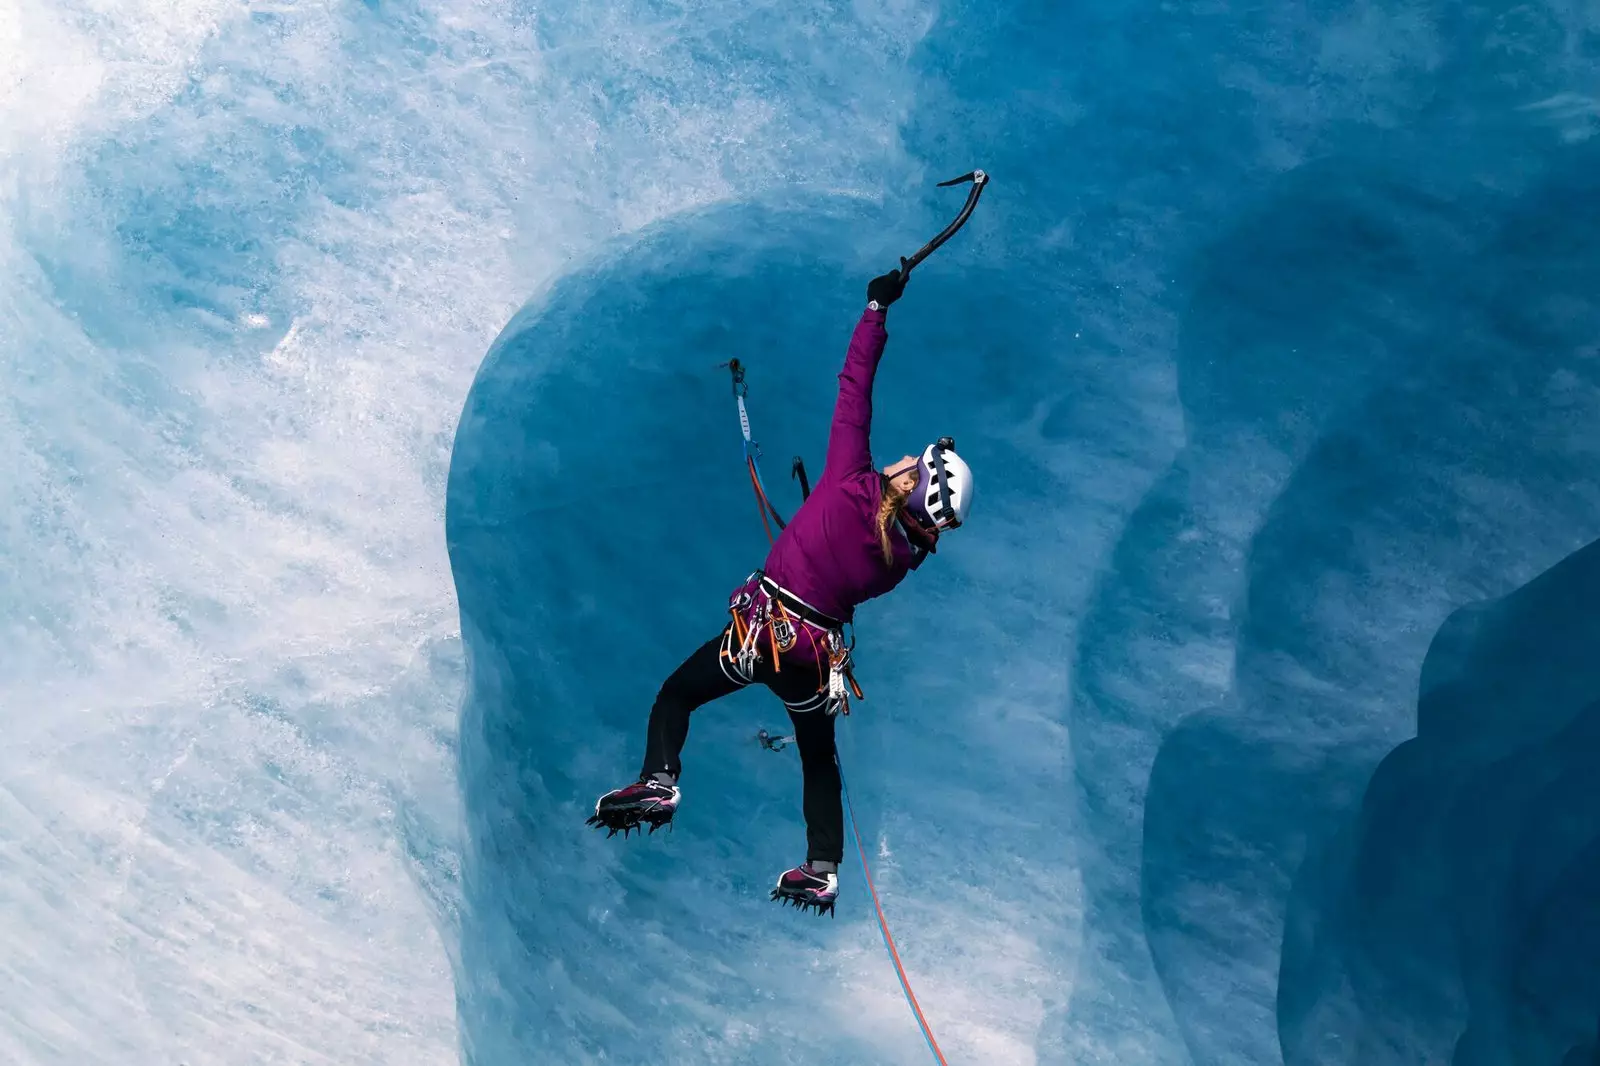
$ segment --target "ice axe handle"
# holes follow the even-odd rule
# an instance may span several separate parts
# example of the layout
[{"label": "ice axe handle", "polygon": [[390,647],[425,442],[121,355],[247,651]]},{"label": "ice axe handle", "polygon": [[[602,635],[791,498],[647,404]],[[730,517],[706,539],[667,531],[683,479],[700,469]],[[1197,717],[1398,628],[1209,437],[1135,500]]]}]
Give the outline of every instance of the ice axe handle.
[{"label": "ice axe handle", "polygon": [[973,186],[961,211],[953,221],[909,259],[902,257],[901,262],[902,281],[908,278],[911,271],[959,231],[967,222],[976,206],[989,180],[988,175],[980,168],[963,176],[938,183],[937,187],[944,188],[971,182]]}]

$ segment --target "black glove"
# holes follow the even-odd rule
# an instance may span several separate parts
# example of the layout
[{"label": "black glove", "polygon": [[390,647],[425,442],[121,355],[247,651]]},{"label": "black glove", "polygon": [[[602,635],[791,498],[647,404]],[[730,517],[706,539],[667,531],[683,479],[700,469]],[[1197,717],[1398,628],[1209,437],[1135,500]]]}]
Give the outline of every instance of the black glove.
[{"label": "black glove", "polygon": [[[885,309],[901,297],[909,275],[901,269],[895,269],[884,275],[872,279],[867,286],[867,298],[869,302],[876,302],[880,307]],[[902,258],[902,268],[906,261]]]}]

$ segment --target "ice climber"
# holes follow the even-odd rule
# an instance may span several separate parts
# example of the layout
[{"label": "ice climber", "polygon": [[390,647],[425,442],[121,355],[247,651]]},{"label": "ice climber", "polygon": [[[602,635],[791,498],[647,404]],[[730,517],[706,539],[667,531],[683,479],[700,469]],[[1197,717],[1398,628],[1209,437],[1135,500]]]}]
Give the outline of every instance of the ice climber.
[{"label": "ice climber", "polygon": [[767,686],[787,706],[803,770],[803,812],[807,830],[807,861],[781,874],[771,898],[830,914],[837,898],[844,837],[840,777],[835,748],[835,715],[848,709],[848,689],[855,689],[843,628],[858,604],[891,591],[936,548],[939,535],[964,523],[973,495],[972,473],[948,437],[876,470],[869,449],[873,381],[887,340],[886,312],[903,293],[906,274],[896,269],[869,282],[866,308],[856,325],[842,370],[823,472],[814,490],[775,542],[762,567],[731,593],[730,619],[721,632],[690,654],[661,685],[649,717],[644,758],[638,781],[602,795],[588,823],[617,833],[648,825],[651,832],[670,821],[680,801],[681,753],[694,709],[756,682]]}]

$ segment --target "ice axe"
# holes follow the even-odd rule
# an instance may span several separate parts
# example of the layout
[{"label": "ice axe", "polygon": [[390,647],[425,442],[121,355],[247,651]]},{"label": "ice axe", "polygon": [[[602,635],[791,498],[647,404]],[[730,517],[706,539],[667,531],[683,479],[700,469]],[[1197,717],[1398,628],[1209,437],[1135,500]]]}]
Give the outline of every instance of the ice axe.
[{"label": "ice axe", "polygon": [[911,271],[958,232],[966,223],[972,214],[989,180],[989,176],[981,168],[964,175],[937,184],[939,188],[952,187],[970,182],[972,187],[960,212],[943,230],[909,258],[901,257],[901,280],[907,279]]}]

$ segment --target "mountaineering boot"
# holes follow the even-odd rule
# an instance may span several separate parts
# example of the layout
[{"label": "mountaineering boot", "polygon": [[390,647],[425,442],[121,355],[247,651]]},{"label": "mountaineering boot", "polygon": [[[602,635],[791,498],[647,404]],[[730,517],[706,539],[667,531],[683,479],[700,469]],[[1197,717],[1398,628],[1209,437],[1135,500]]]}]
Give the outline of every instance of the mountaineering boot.
[{"label": "mountaineering boot", "polygon": [[824,913],[832,915],[838,895],[838,879],[835,864],[828,864],[807,862],[782,874],[771,894],[771,899],[795,906],[803,910],[815,909],[819,917]]},{"label": "mountaineering boot", "polygon": [[671,821],[680,799],[680,790],[667,775],[659,775],[604,794],[597,802],[594,815],[586,820],[586,824],[609,829],[608,838],[620,831],[626,836],[643,824],[648,824],[650,834]]}]

